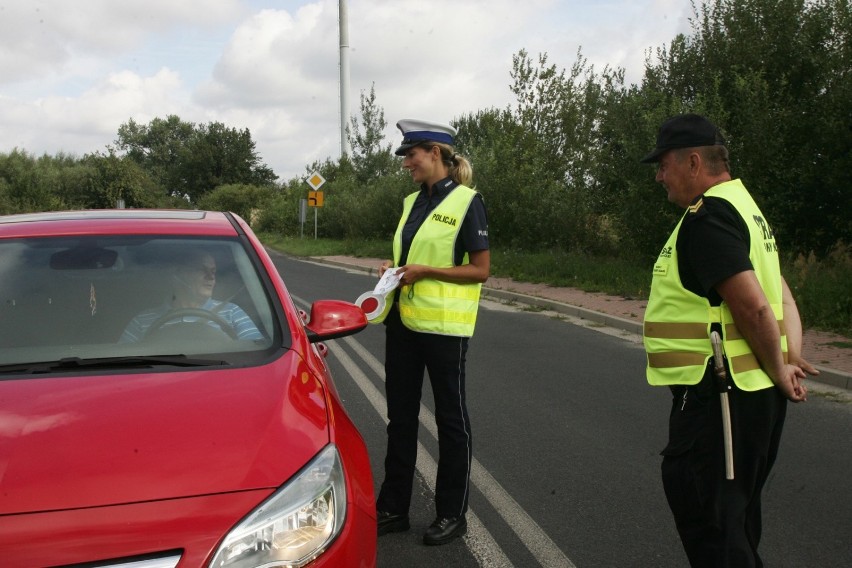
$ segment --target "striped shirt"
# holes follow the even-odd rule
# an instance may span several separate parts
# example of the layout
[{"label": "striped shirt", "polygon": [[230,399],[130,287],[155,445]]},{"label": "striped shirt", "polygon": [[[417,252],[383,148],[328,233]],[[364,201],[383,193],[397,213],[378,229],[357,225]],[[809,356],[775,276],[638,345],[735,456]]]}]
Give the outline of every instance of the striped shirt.
[{"label": "striped shirt", "polygon": [[[249,340],[264,339],[262,335],[248,314],[242,308],[232,303],[225,304],[209,298],[199,309],[211,312],[226,321],[236,333],[239,340]],[[151,310],[145,311],[137,315],[130,322],[119,339],[119,343],[127,343],[140,341],[144,338],[150,326],[160,318],[175,308],[167,303]],[[184,316],[166,322],[163,327],[183,322],[195,322],[202,321],[217,329],[220,327],[214,322],[201,317],[191,316]]]}]

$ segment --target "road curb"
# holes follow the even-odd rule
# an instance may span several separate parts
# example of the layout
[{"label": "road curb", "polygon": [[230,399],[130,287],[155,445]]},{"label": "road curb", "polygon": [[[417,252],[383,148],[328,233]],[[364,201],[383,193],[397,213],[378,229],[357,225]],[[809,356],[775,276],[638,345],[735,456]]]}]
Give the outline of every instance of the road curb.
[{"label": "road curb", "polygon": [[642,334],[642,323],[577,306],[545,298],[500,289],[490,288],[483,286],[482,291],[482,296],[513,302],[517,302],[527,305],[554,311],[561,314],[568,315],[636,334]]},{"label": "road curb", "polygon": [[[504,290],[483,287],[482,292],[483,296],[542,308],[559,313],[572,316],[632,333],[641,335],[643,326],[641,322],[631,320],[544,298]],[[808,379],[829,386],[852,391],[852,374],[822,366],[814,365],[820,372],[819,377],[811,377]]]},{"label": "road curb", "polygon": [[[642,334],[642,322],[630,320],[545,298],[483,286],[482,295],[490,298],[537,307],[583,319],[598,324],[606,325],[613,328],[640,335]],[[819,377],[809,379],[825,385],[852,391],[852,374],[846,373],[842,371],[821,366],[814,365],[820,372]],[[311,260],[316,262],[369,273],[376,273],[376,268],[319,257],[307,257]]]}]

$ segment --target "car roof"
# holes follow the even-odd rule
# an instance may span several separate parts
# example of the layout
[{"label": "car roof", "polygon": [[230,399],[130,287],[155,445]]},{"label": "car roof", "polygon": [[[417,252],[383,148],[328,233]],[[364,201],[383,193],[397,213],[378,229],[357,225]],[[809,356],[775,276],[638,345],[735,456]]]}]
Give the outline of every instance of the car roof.
[{"label": "car roof", "polygon": [[232,216],[219,212],[191,210],[139,209],[116,209],[112,210],[87,210],[35,213],[0,216],[0,238],[32,237],[70,235],[113,235],[156,234],[207,236],[233,236],[237,234]]}]

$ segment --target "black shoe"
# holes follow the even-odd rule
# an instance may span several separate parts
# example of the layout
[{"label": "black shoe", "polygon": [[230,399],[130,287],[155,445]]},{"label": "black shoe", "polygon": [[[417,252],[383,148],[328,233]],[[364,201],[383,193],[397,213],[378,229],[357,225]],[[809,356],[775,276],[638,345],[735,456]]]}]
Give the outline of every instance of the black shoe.
[{"label": "black shoe", "polygon": [[455,517],[453,518],[437,518],[427,530],[424,536],[424,544],[429,545],[440,545],[445,544],[454,539],[465,534],[467,530],[466,517]]},{"label": "black shoe", "polygon": [[382,511],[377,511],[377,528],[378,536],[394,532],[401,532],[409,530],[410,526],[409,518],[407,514],[395,514]]}]

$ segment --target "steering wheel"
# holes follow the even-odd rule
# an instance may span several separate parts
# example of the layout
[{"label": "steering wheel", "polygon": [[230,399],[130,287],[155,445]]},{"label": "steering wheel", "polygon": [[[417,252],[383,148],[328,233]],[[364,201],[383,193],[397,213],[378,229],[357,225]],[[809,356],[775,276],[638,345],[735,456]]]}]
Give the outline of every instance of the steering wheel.
[{"label": "steering wheel", "polygon": [[[153,322],[145,333],[145,338],[150,337],[171,321],[185,317],[196,317],[207,322],[215,323],[219,328],[233,340],[237,340],[238,336],[236,330],[223,318],[217,314],[200,308],[177,308],[168,312]],[[199,322],[183,322],[186,323],[201,323]]]}]

